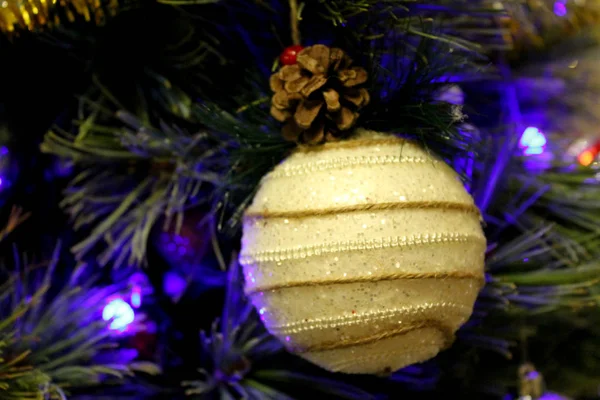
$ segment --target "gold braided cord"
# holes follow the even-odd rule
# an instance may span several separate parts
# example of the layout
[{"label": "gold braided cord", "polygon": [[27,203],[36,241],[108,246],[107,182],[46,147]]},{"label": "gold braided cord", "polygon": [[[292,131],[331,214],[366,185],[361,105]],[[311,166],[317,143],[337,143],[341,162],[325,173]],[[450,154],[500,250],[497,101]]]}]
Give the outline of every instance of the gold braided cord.
[{"label": "gold braided cord", "polygon": [[347,284],[369,282],[374,282],[400,280],[412,280],[431,279],[444,280],[448,279],[465,280],[475,280],[481,287],[485,284],[485,279],[482,272],[465,271],[446,271],[442,272],[400,272],[375,276],[373,275],[350,277],[322,280],[294,281],[284,282],[276,284],[268,284],[251,288],[245,290],[246,295],[250,296],[262,292],[272,291],[296,287],[327,286],[338,284]]},{"label": "gold braided cord", "polygon": [[66,22],[73,22],[78,18],[97,25],[103,24],[107,18],[116,14],[122,6],[120,0],[0,0],[0,32],[10,35],[24,31],[38,31],[58,26]]},{"label": "gold braided cord", "polygon": [[296,347],[292,347],[293,351],[298,353],[317,352],[337,349],[350,347],[358,345],[364,345],[380,341],[381,340],[404,335],[416,330],[431,329],[437,329],[444,337],[444,348],[449,347],[454,340],[454,334],[452,329],[443,324],[439,321],[435,320],[425,320],[404,324],[400,327],[365,337],[333,341],[315,344],[311,346]]},{"label": "gold braided cord", "polygon": [[430,209],[448,211],[459,211],[480,216],[480,211],[474,204],[470,204],[442,201],[417,201],[413,202],[397,202],[381,203],[359,204],[325,209],[282,211],[259,211],[247,212],[244,217],[245,221],[258,218],[262,219],[271,218],[290,218],[288,219],[298,218],[319,217],[359,212],[384,211],[407,209]]}]

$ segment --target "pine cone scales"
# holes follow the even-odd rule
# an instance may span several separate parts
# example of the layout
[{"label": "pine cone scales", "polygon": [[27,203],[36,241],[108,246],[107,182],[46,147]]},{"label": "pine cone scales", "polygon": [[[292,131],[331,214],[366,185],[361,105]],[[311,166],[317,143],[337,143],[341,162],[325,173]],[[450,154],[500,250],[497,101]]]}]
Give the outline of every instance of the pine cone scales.
[{"label": "pine cone scales", "polygon": [[270,83],[271,88],[275,93],[272,99],[271,114],[278,121],[286,123],[283,129],[283,135],[286,140],[309,144],[316,144],[331,140],[336,140],[344,136],[355,123],[359,115],[358,111],[369,103],[370,98],[367,89],[357,87],[366,82],[368,77],[365,69],[351,66],[352,61],[341,49],[328,47],[323,45],[316,45],[303,49],[297,56],[297,64],[284,66],[277,72],[271,76]]}]

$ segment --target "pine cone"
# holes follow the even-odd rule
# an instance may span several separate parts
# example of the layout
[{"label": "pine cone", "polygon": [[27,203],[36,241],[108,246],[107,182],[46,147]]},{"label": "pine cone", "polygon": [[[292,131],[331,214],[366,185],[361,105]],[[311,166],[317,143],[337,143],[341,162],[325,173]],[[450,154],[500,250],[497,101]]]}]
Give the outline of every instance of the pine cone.
[{"label": "pine cone", "polygon": [[344,136],[355,123],[359,115],[358,111],[369,103],[370,97],[366,89],[357,87],[367,81],[367,72],[362,67],[351,67],[352,61],[341,49],[328,47],[323,45],[315,45],[304,49],[297,54],[297,64],[284,66],[277,72],[271,76],[270,83],[271,88],[275,93],[272,99],[271,115],[280,122],[285,122],[282,133],[286,140],[309,144],[317,144],[325,141],[336,140]]}]

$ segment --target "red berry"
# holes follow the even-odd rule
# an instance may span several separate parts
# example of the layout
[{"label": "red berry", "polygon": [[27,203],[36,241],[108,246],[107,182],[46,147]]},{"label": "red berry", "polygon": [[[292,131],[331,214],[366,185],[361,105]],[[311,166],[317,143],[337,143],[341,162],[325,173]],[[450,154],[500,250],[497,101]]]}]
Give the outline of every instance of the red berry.
[{"label": "red berry", "polygon": [[280,56],[280,60],[283,65],[292,65],[296,64],[297,60],[297,55],[304,47],[300,45],[293,45],[288,47],[284,50]]}]

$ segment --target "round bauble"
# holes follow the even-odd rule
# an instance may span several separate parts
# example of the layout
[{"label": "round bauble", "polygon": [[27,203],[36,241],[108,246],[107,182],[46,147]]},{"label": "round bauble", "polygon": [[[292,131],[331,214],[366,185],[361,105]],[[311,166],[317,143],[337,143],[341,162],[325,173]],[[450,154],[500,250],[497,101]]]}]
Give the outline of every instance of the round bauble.
[{"label": "round bauble", "polygon": [[486,242],[481,226],[479,211],[454,170],[415,143],[393,136],[359,129],[353,139],[314,147],[301,147],[265,177],[245,217],[240,261],[244,269],[246,291],[269,331],[283,342],[288,349],[329,370],[350,373],[388,373],[408,365],[430,359],[453,342],[455,331],[469,318],[477,295],[484,281],[483,271]]}]

